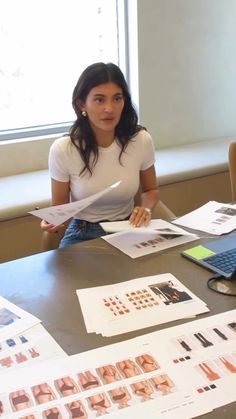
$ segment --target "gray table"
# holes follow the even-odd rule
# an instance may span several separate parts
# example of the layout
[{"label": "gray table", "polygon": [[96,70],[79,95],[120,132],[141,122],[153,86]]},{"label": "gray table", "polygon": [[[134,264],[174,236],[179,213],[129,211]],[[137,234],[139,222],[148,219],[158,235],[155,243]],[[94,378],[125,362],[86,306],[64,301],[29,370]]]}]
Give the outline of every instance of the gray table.
[{"label": "gray table", "polygon": [[[20,307],[40,318],[44,326],[69,355],[128,339],[143,334],[166,328],[165,324],[109,338],[105,338],[99,335],[87,334],[76,294],[76,289],[115,283],[136,278],[169,272],[174,275],[197,295],[207,303],[210,310],[209,314],[201,315],[201,318],[236,308],[236,297],[220,295],[208,289],[206,283],[211,274],[206,270],[180,256],[180,250],[189,247],[192,243],[170,249],[162,253],[158,253],[136,259],[132,259],[111,246],[101,239],[97,239],[63,249],[46,252],[4,263],[0,265],[0,294]],[[236,417],[236,403],[217,409],[210,414],[204,415],[204,418],[218,418],[231,419]],[[167,326],[177,325],[191,320],[182,320],[167,324]]]}]

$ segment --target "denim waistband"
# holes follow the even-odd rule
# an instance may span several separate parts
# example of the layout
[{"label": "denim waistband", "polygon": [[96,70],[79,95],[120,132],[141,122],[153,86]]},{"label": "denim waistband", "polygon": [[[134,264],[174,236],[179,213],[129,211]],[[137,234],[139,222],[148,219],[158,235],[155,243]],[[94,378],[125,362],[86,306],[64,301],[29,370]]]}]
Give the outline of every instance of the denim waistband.
[{"label": "denim waistband", "polygon": [[127,217],[120,220],[109,220],[107,219],[96,221],[97,222],[85,220],[76,218],[73,219],[79,221],[81,222],[81,221],[85,223],[97,224],[107,222],[111,222],[124,221],[129,220],[130,216],[131,215],[127,216]]}]

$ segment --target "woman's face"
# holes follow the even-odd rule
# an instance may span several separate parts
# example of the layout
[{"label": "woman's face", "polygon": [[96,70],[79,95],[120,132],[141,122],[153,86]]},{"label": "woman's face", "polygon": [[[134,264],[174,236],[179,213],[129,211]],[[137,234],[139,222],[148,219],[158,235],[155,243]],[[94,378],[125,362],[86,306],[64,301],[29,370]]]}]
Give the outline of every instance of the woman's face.
[{"label": "woman's face", "polygon": [[86,111],[91,127],[94,132],[95,136],[102,131],[109,132],[115,132],[115,128],[119,122],[124,106],[124,99],[122,89],[117,85],[111,82],[99,85],[91,89],[84,104],[83,102],[80,106],[81,111]]}]

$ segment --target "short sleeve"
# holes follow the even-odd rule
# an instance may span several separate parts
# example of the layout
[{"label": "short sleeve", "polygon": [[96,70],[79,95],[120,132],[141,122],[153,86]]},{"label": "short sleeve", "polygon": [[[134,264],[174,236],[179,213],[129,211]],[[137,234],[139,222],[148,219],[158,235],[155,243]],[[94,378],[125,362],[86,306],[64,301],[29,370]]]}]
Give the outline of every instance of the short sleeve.
[{"label": "short sleeve", "polygon": [[143,158],[140,170],[146,170],[150,167],[155,163],[155,150],[153,140],[151,136],[147,131],[144,130],[140,133],[142,133],[142,144]]},{"label": "short sleeve", "polygon": [[49,165],[49,169],[50,177],[56,180],[63,182],[68,182],[70,178],[69,172],[68,170],[66,148],[64,143],[63,140],[59,139],[55,141],[54,142],[49,151],[49,157],[48,161]]}]

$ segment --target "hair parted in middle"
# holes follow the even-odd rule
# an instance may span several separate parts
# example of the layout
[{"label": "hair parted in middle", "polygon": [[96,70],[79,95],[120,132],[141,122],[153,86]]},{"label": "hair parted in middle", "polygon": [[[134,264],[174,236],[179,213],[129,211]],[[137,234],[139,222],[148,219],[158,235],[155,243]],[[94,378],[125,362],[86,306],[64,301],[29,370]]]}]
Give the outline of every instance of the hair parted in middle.
[{"label": "hair parted in middle", "polygon": [[[86,68],[81,75],[74,89],[72,97],[72,105],[76,114],[77,118],[70,130],[70,139],[77,149],[84,163],[84,167],[80,174],[81,174],[88,170],[92,175],[92,168],[96,163],[98,156],[98,146],[93,132],[90,125],[88,118],[83,115],[80,109],[80,103],[85,103],[87,97],[91,89],[99,85],[111,82],[119,86],[122,90],[124,101],[124,107],[118,124],[115,129],[115,135],[117,140],[121,147],[120,158],[128,143],[137,132],[144,128],[138,125],[138,119],[136,111],[132,103],[131,97],[127,83],[123,74],[119,67],[112,63],[106,63],[99,62],[91,65]],[[91,164],[90,158],[91,154],[93,156],[93,160]]]}]

